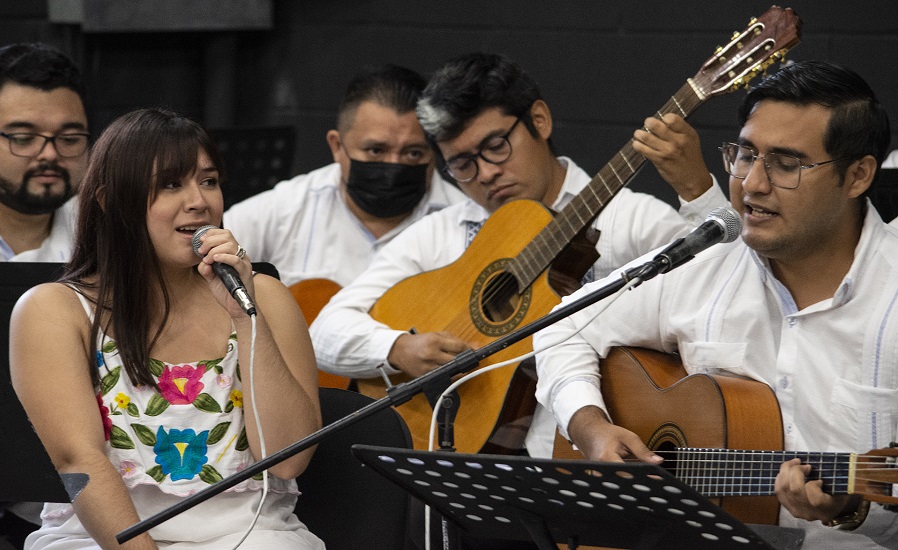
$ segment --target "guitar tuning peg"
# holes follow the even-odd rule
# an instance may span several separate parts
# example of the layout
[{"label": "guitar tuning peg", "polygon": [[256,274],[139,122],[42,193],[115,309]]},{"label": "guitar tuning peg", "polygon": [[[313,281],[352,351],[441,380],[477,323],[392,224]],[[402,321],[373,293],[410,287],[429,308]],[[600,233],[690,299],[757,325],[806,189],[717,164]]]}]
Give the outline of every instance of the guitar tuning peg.
[{"label": "guitar tuning peg", "polygon": [[748,25],[749,26],[755,25],[757,22],[758,21],[757,18],[753,17],[752,17],[749,22]]},{"label": "guitar tuning peg", "polygon": [[731,36],[731,41],[734,40],[740,36],[740,32],[736,31],[738,32],[734,32],[732,38]]}]

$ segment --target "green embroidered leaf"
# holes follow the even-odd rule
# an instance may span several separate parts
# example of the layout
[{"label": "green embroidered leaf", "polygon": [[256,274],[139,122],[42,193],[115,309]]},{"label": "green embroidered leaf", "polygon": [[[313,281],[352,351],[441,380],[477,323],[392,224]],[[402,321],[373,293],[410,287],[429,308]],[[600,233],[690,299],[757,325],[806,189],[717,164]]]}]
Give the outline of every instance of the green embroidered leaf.
[{"label": "green embroidered leaf", "polygon": [[140,413],[138,407],[132,402],[133,403],[129,403],[127,407],[127,411],[129,415],[136,418],[140,416]]},{"label": "green embroidered leaf", "polygon": [[115,410],[110,413],[110,415],[122,415],[122,412],[119,410]]},{"label": "green embroidered leaf", "polygon": [[233,410],[234,406],[233,401],[229,400],[228,401],[225,406],[224,411],[224,412],[229,413]]},{"label": "green embroidered leaf", "polygon": [[156,359],[150,358],[149,363],[149,370],[154,376],[159,377],[162,375],[164,368],[164,363]]},{"label": "green embroidered leaf", "polygon": [[132,426],[137,436],[141,443],[148,446],[155,446],[156,442],[156,437],[153,431],[145,426],[141,424],[136,424],[135,422]]},{"label": "green embroidered leaf", "polygon": [[159,394],[154,394],[150,399],[144,412],[147,416],[157,416],[166,410],[171,404]]},{"label": "green embroidered leaf", "polygon": [[111,370],[105,375],[102,378],[100,384],[100,391],[101,395],[106,395],[117,383],[120,377],[121,367],[119,366]]},{"label": "green embroidered leaf", "polygon": [[162,483],[166,477],[166,476],[162,471],[161,465],[157,465],[146,471],[146,474],[153,478],[157,483]]},{"label": "green embroidered leaf", "polygon": [[114,340],[110,340],[104,343],[100,351],[105,354],[107,353],[111,353],[117,350],[117,346]]},{"label": "green embroidered leaf", "polygon": [[242,382],[241,369],[240,370],[239,360],[236,364],[236,378]]},{"label": "green embroidered leaf", "polygon": [[134,449],[135,447],[133,442],[126,432],[117,426],[112,425],[110,436],[110,443],[113,448],[122,449]]},{"label": "green embroidered leaf", "polygon": [[221,367],[219,366],[223,358],[216,359],[207,361],[199,363],[199,366],[204,366],[207,372],[212,369],[216,369],[216,372],[221,373],[222,371]]},{"label": "green embroidered leaf", "polygon": [[259,481],[260,481],[264,478],[263,477],[264,472],[260,472],[251,477],[253,478],[252,479]]},{"label": "green embroidered leaf", "polygon": [[212,445],[219,442],[226,434],[231,422],[223,422],[215,426],[212,430],[211,430],[207,439],[207,445]]},{"label": "green embroidered leaf", "polygon": [[208,484],[213,484],[218,482],[222,480],[223,478],[219,472],[213,467],[207,464],[202,466],[201,472],[199,474],[200,479]]},{"label": "green embroidered leaf", "polygon": [[200,393],[194,401],[193,404],[196,408],[202,411],[212,413],[218,413],[222,412],[221,406],[219,404],[212,396],[207,393]]},{"label": "green embroidered leaf", "polygon": [[249,446],[245,428],[245,426],[242,430],[240,435],[236,443],[235,448],[238,451],[242,451],[246,450]]}]

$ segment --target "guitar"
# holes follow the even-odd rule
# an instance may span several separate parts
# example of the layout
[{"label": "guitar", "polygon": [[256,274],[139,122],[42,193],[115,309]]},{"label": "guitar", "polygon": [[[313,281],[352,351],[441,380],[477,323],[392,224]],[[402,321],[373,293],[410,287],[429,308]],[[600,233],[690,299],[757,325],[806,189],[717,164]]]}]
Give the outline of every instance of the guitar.
[{"label": "guitar", "polygon": [[[636,433],[648,446],[666,459],[662,467],[716,502],[726,511],[746,523],[777,524],[779,505],[774,493],[774,481],[782,463],[795,457],[812,466],[811,479],[823,479],[823,491],[833,494],[861,494],[865,499],[883,503],[898,503],[898,498],[892,496],[892,483],[898,483],[898,469],[895,464],[898,448],[875,450],[863,455],[847,453],[782,451],[782,422],[776,397],[765,383],[740,378],[700,374],[687,375],[675,356],[639,348],[614,348],[602,362],[602,393],[613,422]],[[583,455],[557,434],[553,458],[583,460]]]},{"label": "guitar", "polygon": [[[514,201],[499,208],[489,218],[462,257],[446,267],[405,279],[388,290],[368,312],[374,319],[402,331],[414,327],[418,332],[447,331],[477,348],[545,315],[560,301],[559,296],[572,291],[591,263],[584,262],[566,277],[559,277],[559,259],[575,238],[588,230],[597,215],[634,175],[646,160],[628,142],[571,202],[553,217],[543,205],[532,201]],[[718,51],[656,112],[659,118],[670,112],[686,117],[709,98],[729,92],[746,83],[776,60],[781,60],[788,49],[798,42],[800,22],[792,10],[773,7]],[[502,448],[486,445],[507,434],[498,432],[506,425],[520,426],[534,410],[533,378],[521,375],[514,364],[481,375],[459,388],[455,421],[455,447],[462,452],[504,452]],[[416,449],[427,449],[431,406],[426,397],[419,395],[397,409],[410,428]],[[511,359],[533,349],[529,338],[490,357],[493,363]],[[376,399],[385,395],[386,383],[377,378],[359,380],[359,391]],[[525,389],[516,388],[516,381],[526,381]],[[408,379],[397,374],[394,384]],[[441,304],[422,308],[421,304]]]},{"label": "guitar", "polygon": [[[341,286],[332,280],[321,278],[303,280],[291,285],[289,289],[300,308],[306,321],[310,326],[321,310],[334,295],[341,290]],[[351,380],[348,378],[318,370],[319,387],[327,387],[345,389],[349,387]]]}]

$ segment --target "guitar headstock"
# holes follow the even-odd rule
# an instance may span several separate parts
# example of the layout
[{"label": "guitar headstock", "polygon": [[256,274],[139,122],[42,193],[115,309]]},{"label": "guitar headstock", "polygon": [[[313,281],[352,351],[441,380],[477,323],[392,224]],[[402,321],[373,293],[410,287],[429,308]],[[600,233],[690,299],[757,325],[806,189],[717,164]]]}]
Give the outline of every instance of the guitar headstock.
[{"label": "guitar headstock", "polygon": [[792,9],[773,6],[757,19],[753,19],[745,30],[740,33],[736,33],[728,44],[719,48],[713,56],[707,60],[692,80],[700,99],[731,92],[741,86],[747,86],[748,82],[776,61],[782,61],[787,51],[800,41],[801,21]]}]

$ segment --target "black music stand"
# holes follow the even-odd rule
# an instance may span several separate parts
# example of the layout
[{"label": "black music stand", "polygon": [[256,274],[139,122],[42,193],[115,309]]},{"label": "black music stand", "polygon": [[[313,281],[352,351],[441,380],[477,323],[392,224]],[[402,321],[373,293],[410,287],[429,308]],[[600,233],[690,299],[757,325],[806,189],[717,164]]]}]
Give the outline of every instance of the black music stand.
[{"label": "black music stand", "polygon": [[533,540],[541,550],[557,550],[557,542],[638,549],[773,549],[770,545],[749,528],[660,467],[643,463],[608,463],[573,460],[533,459],[529,457],[431,452],[360,445],[351,447],[357,458],[433,507],[450,520],[473,536],[513,540]]},{"label": "black music stand", "polygon": [[0,455],[0,471],[4,472],[4,480],[0,487],[0,501],[29,502],[72,502],[88,481],[87,474],[58,474],[28,419],[12,387],[9,368],[9,339],[10,317],[13,307],[20,296],[30,288],[38,284],[56,280],[62,272],[62,263],[48,263],[1,262],[0,267],[0,416],[0,441],[4,441],[4,450]]}]

